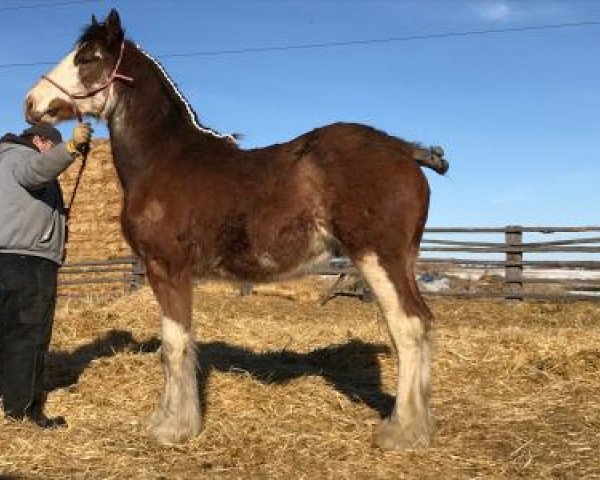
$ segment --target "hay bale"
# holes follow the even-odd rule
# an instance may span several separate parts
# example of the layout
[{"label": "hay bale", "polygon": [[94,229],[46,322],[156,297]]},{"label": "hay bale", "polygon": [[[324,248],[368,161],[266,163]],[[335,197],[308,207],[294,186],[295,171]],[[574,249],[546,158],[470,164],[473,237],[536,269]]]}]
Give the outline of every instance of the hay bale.
[{"label": "hay bale", "polygon": [[[113,164],[109,141],[105,139],[101,139],[92,141],[92,146],[71,210],[67,254],[67,262],[94,259],[102,259],[113,258],[131,255],[131,251],[122,234],[120,223],[120,214],[122,202],[122,192]],[[59,177],[66,203],[71,197],[79,170],[80,164],[77,162]]]}]

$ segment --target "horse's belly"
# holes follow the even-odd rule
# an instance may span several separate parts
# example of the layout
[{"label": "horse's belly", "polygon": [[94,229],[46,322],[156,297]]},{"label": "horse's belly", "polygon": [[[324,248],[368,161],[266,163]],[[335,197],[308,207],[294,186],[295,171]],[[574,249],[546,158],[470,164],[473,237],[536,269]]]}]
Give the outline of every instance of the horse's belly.
[{"label": "horse's belly", "polygon": [[209,276],[240,281],[265,282],[274,281],[307,274],[315,264],[321,263],[332,254],[332,244],[330,236],[321,231],[309,237],[301,244],[275,244],[270,246],[271,248],[260,249],[242,248],[237,251],[230,251],[213,263],[213,267],[207,272]]}]

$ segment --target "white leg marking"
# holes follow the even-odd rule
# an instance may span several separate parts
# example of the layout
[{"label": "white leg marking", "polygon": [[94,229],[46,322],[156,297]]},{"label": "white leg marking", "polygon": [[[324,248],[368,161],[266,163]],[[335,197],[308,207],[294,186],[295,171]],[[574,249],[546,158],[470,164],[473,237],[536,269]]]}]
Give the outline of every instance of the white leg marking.
[{"label": "white leg marking", "polygon": [[184,330],[181,325],[164,315],[162,321],[162,358],[165,374],[165,384],[162,399],[159,409],[153,417],[151,423],[153,435],[162,443],[175,443],[198,433],[201,425],[197,380],[197,362],[196,349],[191,333]]},{"label": "white leg marking", "polygon": [[[359,261],[358,265],[367,281],[374,290],[386,320],[397,354],[397,373],[398,377],[396,401],[393,413],[389,420],[390,430],[395,424],[405,431],[403,438],[383,439],[383,447],[390,448],[410,448],[411,444],[423,443],[429,435],[428,402],[430,388],[429,383],[429,344],[421,319],[415,316],[408,316],[401,305],[398,293],[384,268],[380,264],[376,254],[370,252]],[[398,437],[398,432],[387,436]]]}]

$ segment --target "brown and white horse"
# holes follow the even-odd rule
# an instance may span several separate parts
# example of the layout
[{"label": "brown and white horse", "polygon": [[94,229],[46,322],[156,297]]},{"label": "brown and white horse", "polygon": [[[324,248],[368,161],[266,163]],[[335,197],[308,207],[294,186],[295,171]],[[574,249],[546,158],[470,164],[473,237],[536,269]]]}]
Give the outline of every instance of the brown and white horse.
[{"label": "brown and white horse", "polygon": [[160,306],[165,384],[160,405],[151,422],[151,433],[162,443],[178,442],[199,432],[201,427],[195,344],[192,329],[192,283],[194,276],[227,278],[236,281],[272,281],[302,270],[334,249],[344,251],[361,271],[378,298],[397,354],[398,374],[396,403],[390,416],[380,425],[376,443],[386,449],[405,449],[428,443],[431,425],[428,416],[431,314],[418,291],[413,270],[428,212],[429,192],[427,180],[414,158],[415,145],[363,125],[338,123],[313,130],[288,142],[251,150],[240,149],[233,139],[201,125],[192,109],[158,62],[125,37],[118,14],[113,10],[101,24],[94,17],[79,39],[75,49],[28,92],[25,108],[27,121],[56,122],[84,114],[103,119],[108,125],[115,166],[124,192],[122,229],[133,250],[145,262],[149,281]]}]

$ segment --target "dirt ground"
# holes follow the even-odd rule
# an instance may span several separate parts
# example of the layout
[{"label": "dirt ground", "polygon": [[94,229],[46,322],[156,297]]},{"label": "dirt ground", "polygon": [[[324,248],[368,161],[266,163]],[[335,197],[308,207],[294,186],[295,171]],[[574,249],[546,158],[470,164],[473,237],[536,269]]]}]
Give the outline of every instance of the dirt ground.
[{"label": "dirt ground", "polygon": [[434,390],[432,406],[436,429],[431,446],[425,449],[400,453],[384,452],[373,446],[373,432],[380,418],[392,409],[395,366],[386,330],[376,305],[341,296],[319,307],[323,286],[307,281],[259,289],[253,296],[239,297],[235,289],[218,285],[199,286],[194,312],[203,382],[204,428],[201,434],[187,443],[170,447],[158,446],[146,435],[146,421],[158,402],[163,379],[158,356],[158,315],[155,301],[147,288],[116,298],[61,298],[48,365],[49,414],[66,416],[69,429],[45,432],[26,423],[10,422],[0,416],[0,478],[180,479],[187,478],[383,479],[526,478],[600,478],[600,306],[589,303],[559,304],[524,303],[515,305],[461,300],[428,300],[437,320],[433,372]]}]

